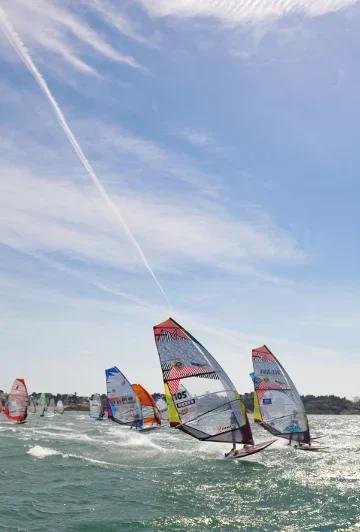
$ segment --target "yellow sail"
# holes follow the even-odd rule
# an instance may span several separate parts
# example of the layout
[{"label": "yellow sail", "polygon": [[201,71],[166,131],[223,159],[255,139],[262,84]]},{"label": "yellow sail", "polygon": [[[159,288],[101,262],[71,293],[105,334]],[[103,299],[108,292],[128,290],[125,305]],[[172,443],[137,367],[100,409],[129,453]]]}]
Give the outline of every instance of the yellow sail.
[{"label": "yellow sail", "polygon": [[175,427],[180,424],[180,419],[172,398],[169,387],[167,383],[164,383],[165,391],[165,397],[167,405],[168,411],[168,418],[170,426]]},{"label": "yellow sail", "polygon": [[258,399],[256,392],[253,393],[254,399],[254,421],[259,423],[262,422],[262,418],[261,414],[260,407]]}]

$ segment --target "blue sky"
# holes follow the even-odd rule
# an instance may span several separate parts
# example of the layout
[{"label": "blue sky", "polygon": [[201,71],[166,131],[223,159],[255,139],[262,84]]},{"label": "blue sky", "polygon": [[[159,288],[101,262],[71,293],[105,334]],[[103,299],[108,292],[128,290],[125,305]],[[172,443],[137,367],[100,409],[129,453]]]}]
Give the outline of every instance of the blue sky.
[{"label": "blue sky", "polygon": [[[40,70],[88,159],[136,238],[171,302],[171,314],[194,334],[215,355],[241,391],[250,391],[251,348],[265,343],[278,355],[302,393],[359,395],[358,376],[360,372],[358,332],[360,317],[358,263],[359,192],[358,107],[360,77],[358,73],[360,2],[353,0],[260,0],[256,2],[222,0],[46,1],[5,0],[1,5]],[[31,390],[89,393],[104,390],[103,368],[118,365],[132,382],[140,382],[152,390],[162,390],[161,375],[151,328],[170,314],[166,302],[119,223],[96,190],[59,125],[50,104],[1,31],[0,130],[0,285],[2,366],[0,388],[7,389],[16,376],[25,376]]]}]

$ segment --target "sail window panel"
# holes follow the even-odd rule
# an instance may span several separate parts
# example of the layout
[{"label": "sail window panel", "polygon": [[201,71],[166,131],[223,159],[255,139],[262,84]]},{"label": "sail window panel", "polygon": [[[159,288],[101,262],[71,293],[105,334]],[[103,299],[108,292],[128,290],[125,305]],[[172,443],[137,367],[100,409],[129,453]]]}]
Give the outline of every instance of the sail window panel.
[{"label": "sail window panel", "polygon": [[[236,430],[239,428],[230,403],[226,394],[222,393],[223,394],[213,394],[200,397],[195,399],[194,409],[187,415],[181,415],[182,422],[186,423],[187,427],[196,429],[203,432],[209,436],[214,436],[220,433],[228,432]],[[195,417],[191,418],[194,413]]]}]

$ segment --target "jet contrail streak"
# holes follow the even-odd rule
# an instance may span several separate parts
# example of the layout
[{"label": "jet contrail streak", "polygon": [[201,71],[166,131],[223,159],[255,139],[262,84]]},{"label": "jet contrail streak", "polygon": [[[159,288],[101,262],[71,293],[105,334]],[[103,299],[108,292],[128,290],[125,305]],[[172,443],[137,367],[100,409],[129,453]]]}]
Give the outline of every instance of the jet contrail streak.
[{"label": "jet contrail streak", "polygon": [[57,119],[80,161],[85,169],[100,195],[110,209],[114,216],[121,224],[127,236],[137,251],[143,263],[161,292],[169,308],[170,304],[168,297],[148,261],[140,245],[133,234],[122,215],[102,184],[91,164],[86,157],[82,149],[68,124],[62,111],[52,94],[44,78],[35,65],[28,51],[17,32],[8,19],[4,11],[0,7],[0,19],[3,32],[11,45],[30,72],[44,94],[47,98],[55,113]]},{"label": "jet contrail streak", "polygon": [[[17,252],[25,255],[31,258],[31,259],[40,261],[44,263],[49,267],[81,280],[81,282],[92,286],[100,290],[122,298],[141,307],[149,309],[154,309],[154,306],[144,300],[143,300],[125,292],[115,289],[85,276],[81,273],[61,263],[38,252],[30,251],[19,245],[3,241],[0,244]],[[16,231],[13,232],[18,235]]]}]

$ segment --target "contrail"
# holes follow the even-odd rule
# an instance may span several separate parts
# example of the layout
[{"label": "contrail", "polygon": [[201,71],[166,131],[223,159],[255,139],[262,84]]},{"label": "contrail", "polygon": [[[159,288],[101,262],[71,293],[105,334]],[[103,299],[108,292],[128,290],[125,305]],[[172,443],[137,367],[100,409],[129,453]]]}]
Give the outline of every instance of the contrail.
[{"label": "contrail", "polygon": [[[69,267],[61,263],[38,252],[30,251],[21,246],[6,242],[0,242],[3,245],[19,253],[26,255],[32,259],[40,261],[44,263],[49,267],[76,278],[82,282],[92,286],[100,290],[122,298],[141,307],[149,309],[154,309],[154,305],[152,305],[146,301],[125,292],[115,289],[104,284],[89,278]],[[18,236],[18,232],[14,231],[13,232]]]},{"label": "contrail", "polygon": [[162,286],[149,263],[140,245],[133,234],[119,210],[109,195],[96,174],[91,164],[86,157],[82,149],[68,124],[62,111],[52,94],[44,78],[35,65],[28,51],[17,32],[8,19],[3,9],[0,7],[0,19],[2,26],[3,32],[11,45],[17,54],[28,69],[44,94],[47,98],[55,113],[57,119],[80,161],[85,169],[100,195],[110,209],[114,216],[121,224],[126,234],[138,253],[144,265],[150,274],[163,296],[170,309],[171,306],[168,297]]}]

